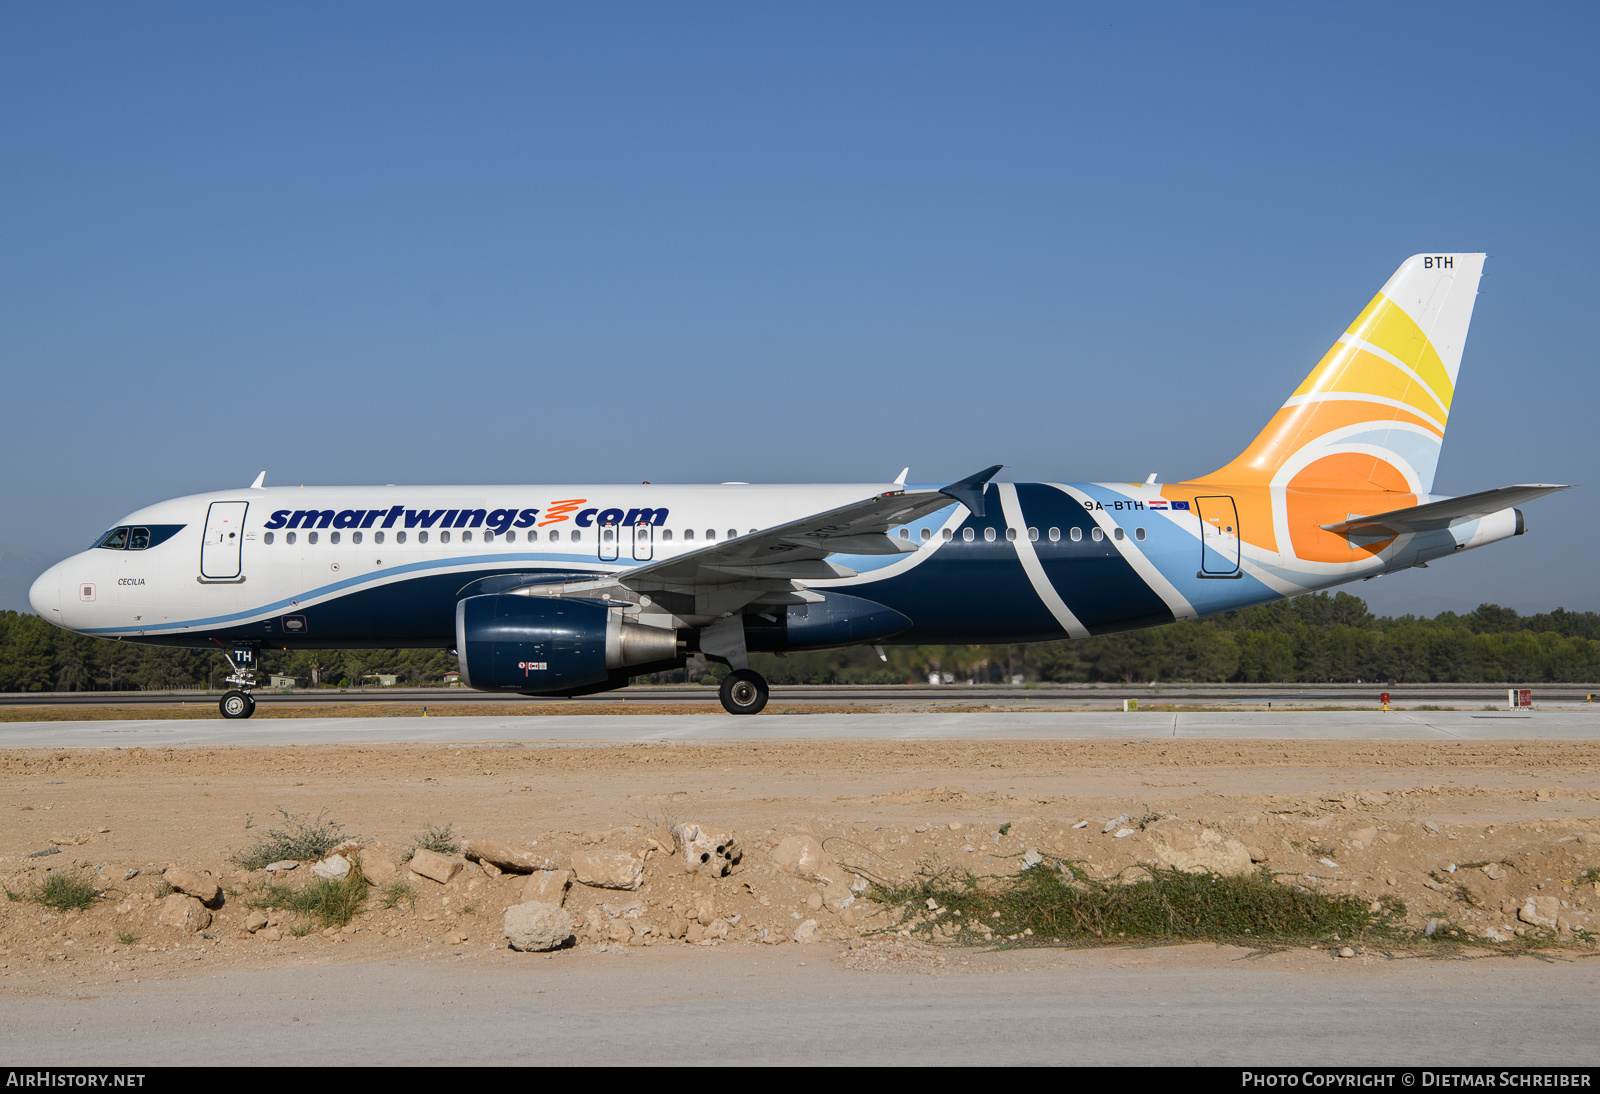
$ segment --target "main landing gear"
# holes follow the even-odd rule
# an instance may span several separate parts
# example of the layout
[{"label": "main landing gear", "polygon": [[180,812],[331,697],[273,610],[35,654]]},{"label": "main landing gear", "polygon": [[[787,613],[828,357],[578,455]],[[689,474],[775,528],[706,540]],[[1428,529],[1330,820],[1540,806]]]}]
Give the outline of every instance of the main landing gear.
[{"label": "main landing gear", "polygon": [[749,669],[740,669],[731,673],[723,680],[719,690],[719,699],[727,712],[734,715],[753,715],[761,712],[767,704],[769,693],[767,682],[759,673]]},{"label": "main landing gear", "polygon": [[237,686],[224,694],[219,704],[220,713],[226,719],[242,719],[251,717],[255,711],[256,702],[250,692],[256,685],[254,670],[256,662],[257,647],[246,645],[234,646],[232,657],[224,650],[224,654],[233,670],[233,674],[226,678],[227,682]]}]

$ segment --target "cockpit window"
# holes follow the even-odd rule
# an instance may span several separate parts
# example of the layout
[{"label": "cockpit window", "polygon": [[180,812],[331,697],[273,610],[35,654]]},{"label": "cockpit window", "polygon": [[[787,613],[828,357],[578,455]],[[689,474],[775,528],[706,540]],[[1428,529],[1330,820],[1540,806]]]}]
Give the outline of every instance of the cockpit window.
[{"label": "cockpit window", "polygon": [[97,548],[116,550],[144,550],[158,546],[174,536],[186,526],[181,524],[155,524],[144,527],[132,526],[121,526],[106,533],[93,545]]}]

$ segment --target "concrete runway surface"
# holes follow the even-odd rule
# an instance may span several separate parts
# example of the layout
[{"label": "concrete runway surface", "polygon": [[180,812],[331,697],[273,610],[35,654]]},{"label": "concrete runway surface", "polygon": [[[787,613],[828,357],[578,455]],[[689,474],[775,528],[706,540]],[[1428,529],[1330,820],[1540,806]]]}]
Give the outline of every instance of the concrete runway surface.
[{"label": "concrete runway surface", "polygon": [[0,724],[0,748],[156,747],[342,744],[363,742],[428,743],[626,744],[660,742],[851,740],[1038,740],[1170,738],[1284,740],[1500,740],[1507,739],[1600,740],[1600,710],[1580,709],[1524,713],[1449,711],[1232,712],[916,713],[772,715],[737,717],[722,715],[596,715],[501,717],[421,717],[20,722]]},{"label": "concrete runway surface", "polygon": [[935,972],[852,970],[827,946],[749,947],[696,952],[641,950],[494,961],[476,953],[412,963],[278,968],[25,996],[0,996],[0,1039],[8,1065],[446,1065],[563,1064],[593,1067],[636,1064],[993,1065],[1594,1065],[1600,998],[1595,959],[1354,960],[1305,951],[1258,956],[1233,948],[1190,946],[1132,951],[1093,950],[955,954],[957,967]]}]

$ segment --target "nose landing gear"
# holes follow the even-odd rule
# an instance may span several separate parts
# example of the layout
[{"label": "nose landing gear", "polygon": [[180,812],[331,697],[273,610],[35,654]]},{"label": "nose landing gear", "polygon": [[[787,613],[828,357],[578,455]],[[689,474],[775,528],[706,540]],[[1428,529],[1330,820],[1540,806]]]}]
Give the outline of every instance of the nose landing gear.
[{"label": "nose landing gear", "polygon": [[224,655],[233,669],[233,674],[226,678],[227,682],[237,686],[224,694],[219,703],[220,714],[226,719],[240,719],[252,717],[256,707],[256,702],[250,692],[256,685],[254,670],[257,658],[257,647],[250,645],[236,645],[231,656],[224,650]]}]

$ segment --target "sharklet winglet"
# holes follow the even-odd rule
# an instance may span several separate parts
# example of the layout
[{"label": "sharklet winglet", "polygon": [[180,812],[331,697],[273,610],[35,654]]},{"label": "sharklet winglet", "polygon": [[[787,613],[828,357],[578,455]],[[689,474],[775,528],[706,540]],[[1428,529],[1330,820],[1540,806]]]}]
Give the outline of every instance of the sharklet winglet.
[{"label": "sharklet winglet", "polygon": [[1005,465],[994,465],[986,469],[942,488],[938,492],[948,496],[963,504],[977,517],[985,517],[984,498],[985,489],[990,479]]}]

